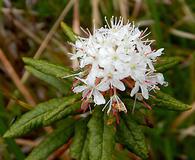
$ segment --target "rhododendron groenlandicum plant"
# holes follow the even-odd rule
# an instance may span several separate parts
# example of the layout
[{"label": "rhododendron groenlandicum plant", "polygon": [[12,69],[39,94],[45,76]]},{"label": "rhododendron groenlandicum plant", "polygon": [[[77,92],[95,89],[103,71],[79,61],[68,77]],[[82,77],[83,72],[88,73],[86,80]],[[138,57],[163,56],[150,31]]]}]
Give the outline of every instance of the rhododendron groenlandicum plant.
[{"label": "rhododendron groenlandicum plant", "polygon": [[[135,99],[148,99],[150,90],[159,90],[159,85],[168,85],[165,81],[162,73],[156,73],[155,70],[154,64],[158,57],[162,55],[164,49],[162,48],[155,50],[151,48],[151,44],[153,41],[146,38],[149,35],[145,33],[147,29],[143,31],[141,30],[132,23],[128,22],[125,25],[123,18],[112,17],[109,23],[105,17],[106,25],[98,29],[94,28],[93,33],[87,32],[88,36],[87,38],[78,36],[76,41],[73,45],[75,49],[71,56],[72,60],[78,59],[79,63],[79,68],[84,71],[75,76],[76,81],[73,86],[73,92],[77,93],[82,92],[83,101],[81,109],[86,110],[92,102],[96,105],[104,105],[103,110],[108,106],[107,113],[110,113],[111,110],[116,111],[121,111],[128,112],[124,104],[118,95],[118,91],[125,91],[127,88],[131,90],[130,95],[131,97],[135,96]],[[106,103],[105,96],[109,95],[110,98]]]}]

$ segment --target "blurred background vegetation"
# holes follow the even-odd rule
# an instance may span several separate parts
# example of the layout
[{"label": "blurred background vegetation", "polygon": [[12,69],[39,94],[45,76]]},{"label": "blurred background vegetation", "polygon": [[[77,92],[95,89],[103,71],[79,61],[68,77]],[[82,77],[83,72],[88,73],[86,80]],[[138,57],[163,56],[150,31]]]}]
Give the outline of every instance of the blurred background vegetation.
[{"label": "blurred background vegetation", "polygon": [[[93,24],[100,26],[104,24],[104,17],[119,16],[124,17],[125,21],[130,20],[144,29],[148,27],[151,32],[149,36],[151,39],[155,39],[154,47],[165,48],[165,56],[177,56],[182,58],[182,62],[164,75],[169,83],[168,87],[162,89],[176,98],[188,104],[192,105],[192,110],[182,113],[171,111],[153,109],[150,115],[147,119],[152,128],[145,130],[149,148],[151,160],[161,159],[172,160],[176,159],[185,160],[195,160],[195,154],[194,150],[195,146],[195,44],[195,0],[69,0],[0,0],[0,93],[0,160],[22,160],[43,138],[43,132],[52,132],[52,128],[48,127],[29,134],[24,137],[15,139],[3,139],[1,136],[5,131],[23,112],[27,111],[30,106],[60,95],[56,90],[32,76],[27,75],[23,76],[25,70],[21,57],[32,57],[46,59],[52,62],[67,65],[71,65],[67,56],[67,52],[71,50],[67,38],[58,24],[62,20],[67,24],[72,27],[74,32],[80,35],[84,35],[80,27],[92,29]],[[50,160],[55,159],[69,159],[68,152],[58,153],[56,152],[50,156]],[[130,159],[138,160],[139,158],[129,152],[124,152],[124,155],[128,154]],[[122,156],[117,159],[124,159]]]}]

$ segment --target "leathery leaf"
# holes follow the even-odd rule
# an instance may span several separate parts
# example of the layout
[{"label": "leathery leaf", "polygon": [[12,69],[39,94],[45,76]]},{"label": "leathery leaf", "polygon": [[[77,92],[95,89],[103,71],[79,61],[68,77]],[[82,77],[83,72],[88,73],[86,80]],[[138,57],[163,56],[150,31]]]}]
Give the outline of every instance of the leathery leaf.
[{"label": "leathery leaf", "polygon": [[113,152],[115,145],[115,125],[114,127],[115,121],[113,121],[114,118],[107,115],[106,113],[102,112],[101,107],[95,107],[94,111],[90,120],[88,124],[89,132],[89,143],[88,147],[89,151],[89,159],[92,160],[111,160],[113,159],[112,154],[113,156]]},{"label": "leathery leaf", "polygon": [[[57,98],[49,100],[49,101],[38,104],[34,109],[28,112],[21,116],[21,118],[16,121],[8,130],[4,135],[4,137],[17,137],[25,134],[36,128],[43,126],[49,125],[49,124],[66,116],[76,110],[78,109],[73,105],[74,109],[73,110],[69,108],[77,99],[79,97],[76,95],[73,96],[62,98]],[[64,113],[60,115],[60,118],[58,115],[50,120],[48,122],[48,115],[52,114],[52,112],[57,112],[55,111],[59,109],[59,107],[64,109],[63,112]],[[68,112],[66,109],[68,108]]]},{"label": "leathery leaf", "polygon": [[148,150],[146,145],[145,138],[140,125],[137,124],[136,121],[132,120],[130,116],[126,115],[123,114],[119,124],[117,127],[117,141],[122,144],[129,150],[141,157],[141,158],[146,159],[148,156]]},{"label": "leathery leaf", "polygon": [[161,107],[162,109],[166,109],[178,111],[183,111],[191,109],[191,106],[183,103],[181,101],[177,100],[171,96],[167,94],[160,91],[157,91],[149,100],[151,103],[158,107]]},{"label": "leathery leaf", "polygon": [[182,61],[182,58],[180,57],[162,57],[164,58],[160,58],[158,61],[158,62],[155,66],[156,73],[157,72],[163,72],[168,70],[176,65]]},{"label": "leathery leaf", "polygon": [[62,22],[61,21],[61,25],[60,23],[62,29],[63,29],[64,32],[71,42],[75,42],[76,40],[76,35],[73,31],[71,27],[69,27],[66,23]]},{"label": "leathery leaf", "polygon": [[73,141],[70,147],[70,153],[72,158],[79,160],[83,159],[85,157],[89,157],[84,155],[86,155],[86,147],[84,147],[88,144],[86,144],[88,140],[87,139],[87,124],[89,119],[87,118],[86,118],[79,120],[75,125],[75,134],[73,138]]},{"label": "leathery leaf", "polygon": [[32,67],[41,72],[52,76],[61,78],[65,76],[67,76],[73,74],[71,70],[69,68],[59,65],[48,62],[44,60],[39,60],[31,58],[24,57],[23,60],[25,64]]},{"label": "leathery leaf", "polygon": [[71,84],[67,79],[66,81],[47,74],[41,72],[30,66],[25,66],[25,69],[29,72],[36,77],[49,84],[61,92],[61,93],[66,94],[70,91],[71,85]]},{"label": "leathery leaf", "polygon": [[59,127],[46,137],[46,139],[41,142],[30,154],[26,159],[27,160],[43,160],[47,159],[47,158],[51,153],[64,144],[67,143],[68,140],[71,136],[74,130],[74,120],[70,118],[67,118],[63,123],[63,125]]}]

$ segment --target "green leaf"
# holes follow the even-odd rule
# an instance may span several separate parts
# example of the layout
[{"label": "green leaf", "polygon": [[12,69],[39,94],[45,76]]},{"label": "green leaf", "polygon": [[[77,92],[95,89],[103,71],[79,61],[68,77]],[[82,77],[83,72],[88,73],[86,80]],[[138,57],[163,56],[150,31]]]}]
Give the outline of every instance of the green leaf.
[{"label": "green leaf", "polygon": [[166,109],[178,111],[183,111],[191,109],[191,106],[183,103],[181,101],[177,100],[169,95],[164,93],[160,91],[157,91],[154,96],[151,96],[150,100],[149,98],[149,102],[157,106],[163,108],[161,109]]},{"label": "green leaf", "polygon": [[86,119],[82,119],[77,122],[75,126],[75,134],[73,140],[73,142],[70,147],[70,153],[72,158],[76,159],[78,160],[83,158],[81,157],[86,157],[85,150],[83,149],[87,148],[83,146],[85,146],[85,142],[87,139],[87,128],[88,118],[84,118]]},{"label": "green leaf", "polygon": [[63,80],[49,75],[41,72],[37,70],[30,66],[25,66],[26,70],[32,74],[36,77],[40,79],[49,84],[60,91],[61,93],[66,94],[71,90],[68,89],[72,88],[69,86],[71,86],[70,82],[66,80],[66,81]]},{"label": "green leaf", "polygon": [[60,23],[62,29],[63,29],[64,32],[67,36],[71,42],[75,42],[76,40],[76,35],[73,31],[66,23],[62,22],[61,21],[61,25]]},{"label": "green leaf", "polygon": [[41,72],[49,75],[52,76],[56,77],[61,78],[65,76],[71,75],[72,73],[70,69],[63,66],[50,63],[44,60],[40,60],[24,57],[23,60],[25,64],[30,66]]},{"label": "green leaf", "polygon": [[75,103],[69,106],[65,105],[63,104],[65,103],[63,103],[56,108],[51,112],[49,112],[46,116],[45,114],[44,122],[45,120],[45,125],[50,124],[53,122],[61,119],[68,115],[73,114],[76,110],[80,109],[81,105],[81,102],[75,102]]},{"label": "green leaf", "polygon": [[136,154],[142,158],[145,159],[148,157],[148,152],[145,140],[144,135],[142,131],[141,126],[139,125],[133,120],[129,116],[123,115],[121,119],[120,118],[120,123],[117,127],[117,138],[118,142],[126,146],[127,148],[128,149]]},{"label": "green leaf", "polygon": [[114,122],[110,124],[109,123],[110,118],[106,113],[102,112],[101,107],[96,107],[88,124],[89,132],[89,159],[92,160],[112,160],[113,158],[112,156],[115,145],[115,131]]},{"label": "green leaf", "polygon": [[[25,159],[25,157],[21,150],[20,151],[20,147],[16,144],[14,140],[9,138],[10,139],[5,139],[5,141],[7,145],[9,151],[13,153],[16,157],[15,156],[16,160],[21,160]],[[6,130],[7,128],[5,124],[1,118],[0,119],[0,138]]]},{"label": "green leaf", "polygon": [[180,57],[163,57],[165,58],[160,58],[158,61],[158,62],[155,66],[156,71],[159,72],[163,72],[168,70],[176,65],[182,61],[182,58]]},{"label": "green leaf", "polygon": [[[5,142],[10,153],[13,153],[15,155],[15,159],[17,160],[21,160],[25,159],[25,156],[18,145],[17,145],[13,139],[9,138],[4,140],[6,141]],[[0,116],[0,140],[1,138],[1,137],[5,132],[7,129],[7,124],[6,126],[7,119],[4,118]],[[6,115],[6,111],[4,107],[3,95],[0,90],[0,112],[2,115]]]},{"label": "green leaf", "polygon": [[[43,103],[38,104],[34,109],[22,115],[20,119],[16,121],[4,135],[4,137],[15,137],[23,135],[31,131],[32,130],[37,128],[41,126],[45,126],[48,125],[53,122],[60,119],[61,118],[63,118],[69,114],[73,112],[73,109],[70,109],[71,105],[76,101],[78,97],[74,95],[74,96],[67,97],[63,98],[56,98]],[[60,116],[54,117],[48,121],[48,115],[52,114],[52,112],[56,112],[56,110],[58,110],[62,108],[62,105],[64,109],[63,113],[60,114]],[[74,109],[78,109],[74,106],[73,104]],[[65,108],[67,107],[68,109],[66,110]]]},{"label": "green leaf", "polygon": [[61,146],[66,143],[72,134],[74,130],[74,120],[69,118],[64,122],[64,124],[63,125],[58,128],[59,129],[54,130],[54,132],[47,136],[46,140],[43,140],[30,154],[26,159],[27,160],[43,160],[47,159],[48,156],[54,151]]},{"label": "green leaf", "polygon": [[81,155],[80,160],[89,160],[89,134],[87,134],[84,144]]},{"label": "green leaf", "polygon": [[[145,121],[148,120],[147,115],[148,115],[147,111],[148,113],[148,109],[146,109],[146,108],[141,102],[137,101],[135,105],[134,102],[134,100],[130,99],[125,99],[127,98],[123,99],[123,103],[124,102],[127,109],[128,115],[129,116],[135,121],[136,121],[137,124],[151,127],[152,123],[151,125],[150,121]],[[134,112],[133,110],[134,107]]]}]

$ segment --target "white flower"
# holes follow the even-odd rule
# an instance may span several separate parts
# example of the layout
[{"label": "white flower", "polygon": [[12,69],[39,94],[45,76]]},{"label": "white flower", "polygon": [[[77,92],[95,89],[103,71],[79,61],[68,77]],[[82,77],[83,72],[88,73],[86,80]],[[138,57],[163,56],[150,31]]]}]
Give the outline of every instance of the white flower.
[{"label": "white flower", "polygon": [[102,79],[100,85],[99,83],[100,88],[102,86],[107,86],[108,89],[113,88],[119,89],[119,90],[123,91],[125,90],[125,86],[121,80],[122,78],[123,80],[123,73],[119,73],[115,71],[112,70],[114,69],[109,68],[109,70],[105,69],[104,70],[100,70],[98,74],[97,72],[97,77],[101,78]]},{"label": "white flower", "polygon": [[103,96],[100,92],[100,91],[103,91],[103,89],[101,90],[101,87],[99,90],[98,86],[94,86],[96,85],[92,82],[92,84],[89,80],[85,80],[78,78],[76,79],[79,79],[82,83],[83,81],[84,85],[75,87],[73,90],[73,92],[78,93],[83,92],[82,95],[82,97],[88,99],[92,98],[92,96],[93,96],[95,104],[99,105],[104,104],[105,104],[105,100]]},{"label": "white flower", "polygon": [[135,83],[135,87],[133,88],[131,92],[131,96],[134,96],[139,90],[140,87],[141,89],[141,91],[144,98],[147,99],[149,98],[149,91],[156,89],[160,89],[156,86],[159,84],[163,85],[167,85],[167,82],[164,81],[164,78],[162,74],[160,73],[154,74],[156,73],[152,73],[148,75],[147,75],[145,80],[141,82],[140,81],[136,81]]},{"label": "white flower", "polygon": [[145,84],[138,81],[136,81],[135,84],[134,88],[131,90],[131,94],[129,95],[133,96],[138,92],[141,87],[141,91],[144,98],[147,99],[149,98],[147,87]]},{"label": "white flower", "polygon": [[[156,50],[152,50],[151,46],[152,40],[144,39],[148,34],[144,35],[145,31],[142,31],[137,27],[130,23],[124,24],[123,18],[112,17],[109,23],[106,19],[106,26],[98,29],[94,29],[93,32],[88,34],[88,38],[78,37],[78,38],[73,46],[75,49],[75,53],[73,53],[71,59],[79,59],[80,69],[85,71],[85,74],[80,76],[79,80],[84,84],[80,86],[76,86],[72,91],[76,93],[81,92],[83,93],[83,98],[89,99],[93,99],[94,103],[98,105],[106,103],[104,96],[109,94],[110,99],[105,106],[109,106],[108,113],[113,107],[119,111],[126,111],[125,105],[117,95],[117,91],[125,91],[128,87],[131,91],[131,97],[140,92],[144,99],[149,99],[149,91],[159,89],[157,85],[166,85],[163,75],[160,73],[155,73],[154,63],[155,63],[158,57],[162,55],[163,48]],[[113,104],[116,102],[117,106]]]}]

